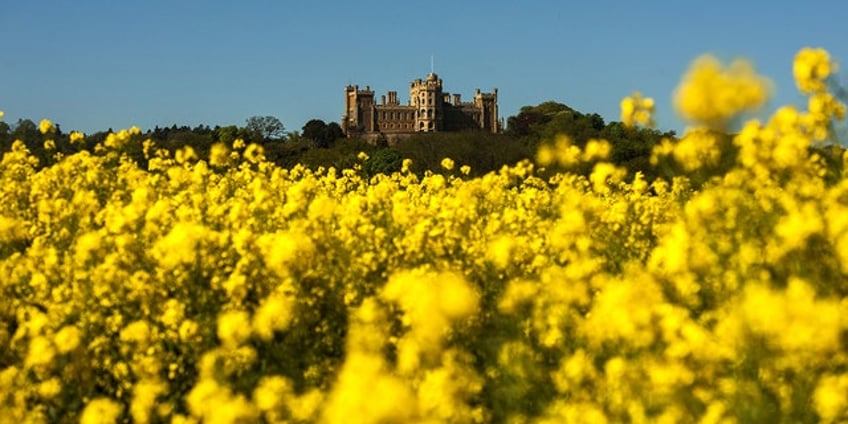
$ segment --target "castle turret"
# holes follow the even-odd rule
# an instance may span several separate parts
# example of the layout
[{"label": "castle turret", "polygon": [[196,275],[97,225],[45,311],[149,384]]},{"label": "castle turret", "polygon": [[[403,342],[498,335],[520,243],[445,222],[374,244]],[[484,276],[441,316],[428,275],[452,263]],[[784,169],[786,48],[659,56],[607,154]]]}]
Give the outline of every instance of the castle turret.
[{"label": "castle turret", "polygon": [[442,80],[434,73],[430,73],[425,81],[418,79],[411,84],[410,89],[410,96],[412,104],[416,108],[415,131],[426,132],[440,131],[442,129],[443,115],[443,110]]},{"label": "castle turret", "polygon": [[478,88],[476,91],[474,101],[475,106],[480,110],[478,124],[481,129],[493,133],[501,132],[502,126],[499,121],[497,101],[498,89],[494,88],[492,93],[482,93]]},{"label": "castle turret", "polygon": [[354,133],[367,132],[372,132],[375,128],[375,120],[376,116],[375,111],[374,92],[367,85],[365,90],[360,90],[358,85],[351,86],[349,84],[345,89],[346,105],[346,111],[342,118],[342,128],[346,135],[350,135]]}]

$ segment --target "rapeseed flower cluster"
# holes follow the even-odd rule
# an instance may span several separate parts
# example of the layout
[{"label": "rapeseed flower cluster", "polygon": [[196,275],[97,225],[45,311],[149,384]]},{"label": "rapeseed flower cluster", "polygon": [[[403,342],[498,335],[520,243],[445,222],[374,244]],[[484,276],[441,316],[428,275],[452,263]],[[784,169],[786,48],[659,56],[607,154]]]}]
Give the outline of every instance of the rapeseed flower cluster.
[{"label": "rapeseed flower cluster", "polygon": [[621,121],[627,126],[631,126],[640,125],[648,127],[653,127],[655,123],[652,117],[654,110],[654,100],[651,98],[645,98],[638,92],[634,92],[631,97],[626,97],[620,102],[621,114]]},{"label": "rapeseed flower cluster", "polygon": [[771,82],[755,73],[754,65],[745,60],[737,59],[725,68],[718,59],[709,54],[696,59],[676,90],[674,97],[675,106],[683,118],[696,124],[715,129],[725,129],[729,120],[745,112],[752,112],[763,106],[768,99],[771,91]]},{"label": "rapeseed flower cluster", "polygon": [[[681,165],[679,177],[649,181],[608,161],[616,146],[594,139],[579,148],[563,135],[538,151],[538,164],[590,169],[588,177],[565,171],[544,179],[534,163],[524,161],[477,178],[467,178],[468,168],[445,157],[442,168],[461,172],[412,174],[406,159],[401,172],[365,179],[357,169],[277,167],[265,160],[261,145],[214,144],[208,164],[187,147],[172,155],[144,139],[137,128],[115,132],[93,150],[61,157],[42,169],[20,141],[13,144],[0,163],[0,412],[1,422],[175,423],[310,422],[839,422],[848,419],[848,173],[811,149],[831,137],[832,122],[844,117],[844,107],[822,85],[835,67],[820,50],[803,50],[796,59],[796,77],[810,101],[806,110],[782,107],[766,122],[748,121],[728,145],[739,152],[732,166],[696,185],[689,176],[711,170],[727,148],[716,130],[737,114],[762,103],[767,84],[745,63],[725,69],[711,59],[698,61],[678,93],[678,104],[698,125],[677,141],[666,140],[654,153]],[[631,98],[624,111],[642,126],[652,105],[645,98]],[[120,153],[127,145],[144,149],[149,165],[144,169]],[[46,142],[53,124],[40,125]]]}]

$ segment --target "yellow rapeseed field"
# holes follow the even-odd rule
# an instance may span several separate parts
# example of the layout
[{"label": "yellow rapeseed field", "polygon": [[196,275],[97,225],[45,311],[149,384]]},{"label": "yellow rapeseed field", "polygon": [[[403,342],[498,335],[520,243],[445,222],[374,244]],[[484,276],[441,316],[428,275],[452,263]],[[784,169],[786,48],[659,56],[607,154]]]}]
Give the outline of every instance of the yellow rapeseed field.
[{"label": "yellow rapeseed field", "polygon": [[[188,147],[172,155],[142,139],[138,127],[112,134],[93,151],[64,156],[43,169],[19,141],[0,162],[0,423],[78,422],[195,423],[635,422],[839,422],[848,418],[848,175],[811,150],[832,137],[832,122],[844,117],[845,107],[828,91],[826,81],[837,67],[824,49],[803,49],[792,67],[800,90],[810,99],[806,109],[784,106],[765,122],[747,121],[733,138],[735,166],[695,186],[688,177],[715,164],[722,154],[718,136],[766,101],[773,87],[743,60],[726,66],[709,56],[695,61],[674,96],[677,109],[693,126],[678,140],[658,145],[651,160],[677,163],[684,172],[672,180],[645,181],[606,161],[615,145],[595,139],[580,149],[563,136],[540,149],[536,163],[525,161],[478,178],[467,178],[468,168],[445,158],[442,172],[410,173],[408,160],[401,172],[364,179],[358,169],[282,169],[265,160],[261,145],[217,144],[204,162]],[[651,125],[654,102],[638,93],[622,101],[622,121],[629,125]],[[593,165],[588,178],[567,172],[543,179],[539,167]],[[150,161],[145,170],[118,152],[129,143],[140,143]],[[56,128],[47,119],[39,124],[48,150]]]}]

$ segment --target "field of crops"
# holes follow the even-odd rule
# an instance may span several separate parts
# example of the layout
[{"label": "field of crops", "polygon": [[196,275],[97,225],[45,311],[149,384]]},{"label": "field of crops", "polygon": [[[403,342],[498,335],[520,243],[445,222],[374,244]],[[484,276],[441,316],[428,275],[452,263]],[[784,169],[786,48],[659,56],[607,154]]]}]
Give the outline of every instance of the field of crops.
[{"label": "field of crops", "polygon": [[[172,156],[141,139],[137,127],[112,134],[95,152],[67,155],[41,168],[18,142],[0,162],[0,422],[173,422],[177,423],[324,422],[402,423],[415,422],[834,422],[848,419],[848,169],[810,149],[825,144],[846,108],[826,88],[835,65],[823,49],[803,49],[794,59],[798,88],[810,98],[807,108],[782,107],[767,122],[745,122],[728,147],[717,141],[741,115],[764,104],[770,84],[743,61],[726,66],[708,57],[696,61],[676,92],[676,107],[694,126],[679,139],[661,144],[650,159],[682,170],[675,180],[645,181],[606,161],[614,147],[599,139],[579,148],[563,136],[540,149],[536,163],[522,162],[476,179],[467,177],[468,169],[445,158],[442,169],[420,175],[407,171],[364,179],[359,169],[282,169],[264,160],[261,145],[217,144],[208,161],[199,160],[189,147]],[[622,120],[629,125],[651,125],[652,100],[635,94],[622,102]],[[117,153],[126,143],[142,143],[150,162],[147,170]],[[591,176],[563,173],[550,177],[540,167],[587,165],[593,165]],[[735,149],[735,161],[728,171],[713,172],[725,148]],[[56,129],[42,121],[46,149]]]}]

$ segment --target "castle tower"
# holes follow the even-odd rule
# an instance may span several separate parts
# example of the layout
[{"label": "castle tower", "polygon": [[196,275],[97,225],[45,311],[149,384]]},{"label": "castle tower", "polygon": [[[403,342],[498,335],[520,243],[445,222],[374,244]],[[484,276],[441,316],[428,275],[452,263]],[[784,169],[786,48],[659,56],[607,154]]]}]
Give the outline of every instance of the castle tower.
[{"label": "castle tower", "polygon": [[411,83],[410,88],[410,104],[416,108],[415,115],[415,131],[424,132],[433,132],[442,130],[443,126],[443,105],[442,80],[434,73],[430,73],[424,81],[418,79]]},{"label": "castle tower", "polygon": [[498,89],[494,88],[492,93],[482,93],[478,88],[476,91],[474,101],[475,106],[480,110],[478,125],[481,130],[493,133],[498,133],[503,129],[499,119],[497,101]]},{"label": "castle tower", "polygon": [[375,121],[376,119],[374,96],[374,92],[367,85],[365,90],[360,90],[358,85],[353,86],[349,85],[345,88],[345,113],[342,118],[342,130],[349,135],[354,133],[369,132],[374,132],[376,125]]}]

